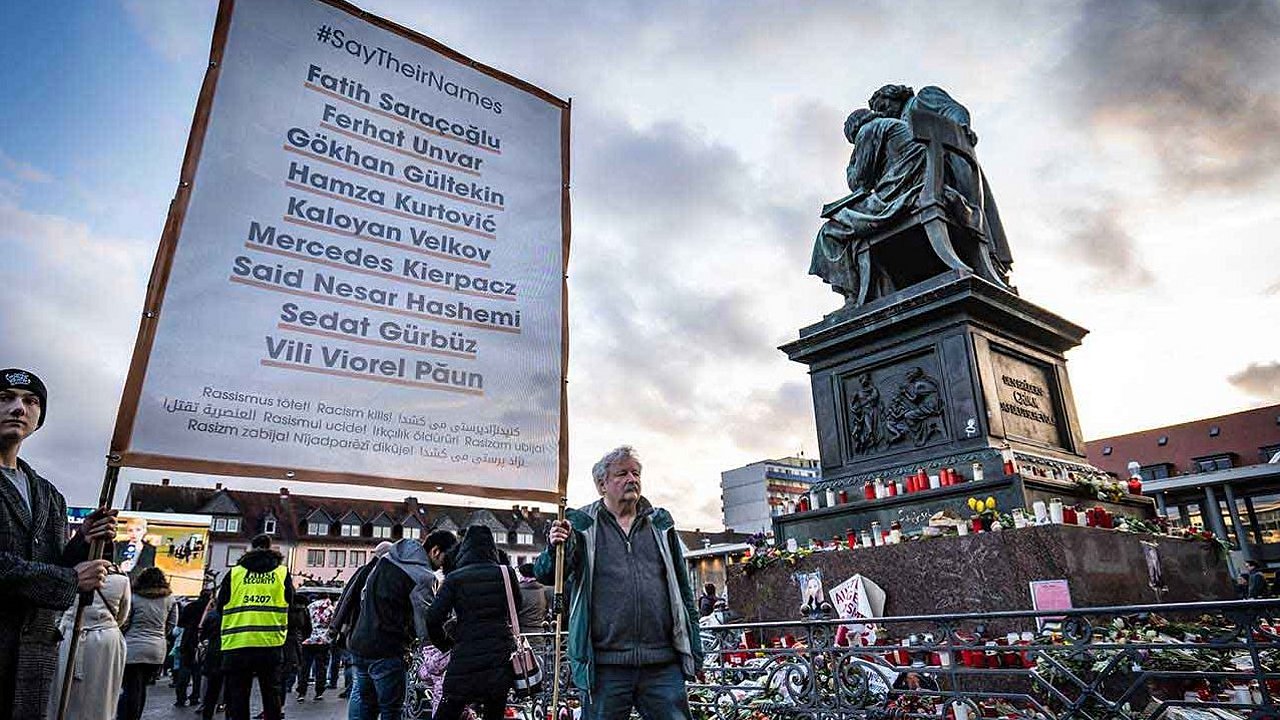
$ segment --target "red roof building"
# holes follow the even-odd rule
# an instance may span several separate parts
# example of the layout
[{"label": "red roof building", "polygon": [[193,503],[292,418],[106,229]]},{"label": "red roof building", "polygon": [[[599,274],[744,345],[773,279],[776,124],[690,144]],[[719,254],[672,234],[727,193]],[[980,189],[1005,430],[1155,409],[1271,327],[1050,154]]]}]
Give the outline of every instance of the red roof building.
[{"label": "red roof building", "polygon": [[1280,565],[1280,404],[1220,416],[1089,441],[1086,450],[1092,464],[1122,478],[1130,477],[1130,463],[1136,465],[1144,482],[1143,493],[1155,498],[1160,511],[1178,525],[1206,528],[1234,545],[1242,559],[1255,559],[1270,565]]},{"label": "red roof building", "polygon": [[220,483],[214,488],[175,486],[164,480],[161,484],[131,483],[123,509],[144,512],[210,515],[210,536],[207,571],[217,577],[236,564],[254,536],[262,532],[274,537],[273,545],[284,554],[288,567],[297,578],[318,583],[345,579],[371,558],[372,550],[382,541],[394,541],[407,537],[421,539],[436,529],[458,530],[478,523],[492,528],[499,547],[506,552],[513,565],[532,561],[544,548],[548,523],[555,517],[533,507],[512,506],[508,509],[426,505],[411,497],[393,501],[302,495],[296,495],[283,486],[277,494],[226,489]]}]

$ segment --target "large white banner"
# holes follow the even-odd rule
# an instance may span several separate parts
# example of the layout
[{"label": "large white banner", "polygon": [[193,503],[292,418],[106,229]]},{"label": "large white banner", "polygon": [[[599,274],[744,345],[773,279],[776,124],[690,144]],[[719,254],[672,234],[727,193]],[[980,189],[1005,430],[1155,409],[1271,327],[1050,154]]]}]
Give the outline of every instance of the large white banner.
[{"label": "large white banner", "polygon": [[224,2],[214,43],[212,97],[202,97],[186,168],[196,168],[169,258],[163,247],[156,264],[170,268],[147,301],[159,311],[142,330],[115,443],[125,465],[369,484],[515,495],[557,492],[561,436],[563,287],[567,104],[382,21],[360,19],[341,5],[308,0],[240,0]]}]

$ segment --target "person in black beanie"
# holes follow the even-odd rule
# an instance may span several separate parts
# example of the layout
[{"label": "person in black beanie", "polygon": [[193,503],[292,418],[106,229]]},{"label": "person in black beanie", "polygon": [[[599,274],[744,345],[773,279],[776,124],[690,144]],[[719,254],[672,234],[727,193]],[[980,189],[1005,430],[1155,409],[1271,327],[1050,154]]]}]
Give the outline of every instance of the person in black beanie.
[{"label": "person in black beanie", "polygon": [[45,719],[52,680],[58,664],[59,642],[58,621],[63,611],[72,606],[80,593],[91,593],[104,585],[109,561],[89,558],[89,544],[95,540],[110,543],[116,532],[115,512],[102,507],[90,514],[74,537],[67,541],[65,499],[59,491],[18,456],[23,441],[43,425],[47,417],[48,395],[45,385],[33,372],[14,368],[0,371],[0,512],[0,586],[5,589],[0,601],[0,718]]}]

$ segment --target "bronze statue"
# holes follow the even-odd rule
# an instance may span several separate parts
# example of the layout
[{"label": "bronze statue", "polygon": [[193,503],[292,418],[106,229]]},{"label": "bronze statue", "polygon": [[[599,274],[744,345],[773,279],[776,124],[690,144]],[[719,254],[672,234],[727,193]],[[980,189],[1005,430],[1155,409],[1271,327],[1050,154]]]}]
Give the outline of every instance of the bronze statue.
[{"label": "bronze statue", "polygon": [[[845,136],[854,147],[846,173],[851,194],[824,207],[822,214],[827,220],[816,237],[809,272],[824,279],[854,307],[949,268],[971,272],[1007,289],[1006,276],[1012,261],[994,201],[972,152],[977,137],[970,127],[968,111],[941,88],[928,86],[916,94],[907,86],[885,85],[869,98],[869,109],[856,109],[845,122]],[[923,231],[939,262],[928,268],[920,258],[904,260],[902,255],[875,251],[880,243],[902,242],[901,237],[918,225]]]}]

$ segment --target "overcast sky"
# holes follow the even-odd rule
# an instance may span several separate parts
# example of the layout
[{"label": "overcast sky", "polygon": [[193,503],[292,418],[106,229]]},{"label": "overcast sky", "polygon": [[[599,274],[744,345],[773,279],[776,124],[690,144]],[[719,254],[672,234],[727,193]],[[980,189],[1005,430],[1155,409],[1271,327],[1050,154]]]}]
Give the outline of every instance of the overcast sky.
[{"label": "overcast sky", "polygon": [[[1023,296],[1092,331],[1067,358],[1087,439],[1280,402],[1280,266],[1275,239],[1280,223],[1280,5],[1275,2],[808,2],[366,2],[362,6],[572,101],[573,248],[570,263],[571,503],[591,500],[590,463],[614,445],[633,443],[645,459],[646,496],[673,508],[681,527],[719,527],[719,472],[767,457],[816,450],[807,371],[775,350],[842,300],[806,272],[820,206],[843,194],[848,147],[840,132],[843,118],[881,84],[940,85],[970,108],[984,165],[1013,248],[1015,283]],[[9,3],[0,57],[0,240],[5,256],[2,366],[29,366],[52,386],[48,423],[22,453],[77,505],[95,499],[152,260],[174,186],[207,56],[216,2]],[[122,482],[157,475],[125,470]]]}]

